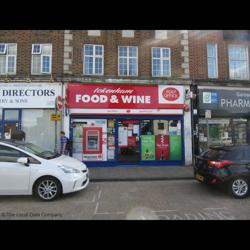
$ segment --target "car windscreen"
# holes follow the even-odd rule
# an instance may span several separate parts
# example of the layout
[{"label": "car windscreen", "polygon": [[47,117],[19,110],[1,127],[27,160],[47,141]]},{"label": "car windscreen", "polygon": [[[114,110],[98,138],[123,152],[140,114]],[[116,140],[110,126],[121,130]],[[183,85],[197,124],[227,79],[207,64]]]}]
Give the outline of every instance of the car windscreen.
[{"label": "car windscreen", "polygon": [[44,159],[51,159],[56,158],[60,156],[60,154],[47,150],[44,149],[38,146],[31,143],[23,143],[25,144],[21,144],[17,145],[17,147],[26,151],[35,155]]}]

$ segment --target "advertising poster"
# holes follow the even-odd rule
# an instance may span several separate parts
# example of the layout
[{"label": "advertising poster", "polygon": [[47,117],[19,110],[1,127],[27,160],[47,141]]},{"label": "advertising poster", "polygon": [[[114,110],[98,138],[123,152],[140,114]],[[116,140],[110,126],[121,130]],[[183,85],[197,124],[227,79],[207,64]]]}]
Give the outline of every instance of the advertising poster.
[{"label": "advertising poster", "polygon": [[155,136],[153,135],[142,135],[141,138],[141,159],[144,160],[155,160]]},{"label": "advertising poster", "polygon": [[121,147],[127,147],[128,145],[128,128],[126,127],[122,127],[122,126],[118,128],[118,146]]},{"label": "advertising poster", "polygon": [[170,155],[169,146],[169,136],[167,135],[157,135],[156,138],[156,160],[169,160]]},{"label": "advertising poster", "polygon": [[169,138],[170,150],[170,160],[181,160],[182,158],[182,147],[181,136],[179,135],[173,135],[169,137],[170,139]]}]

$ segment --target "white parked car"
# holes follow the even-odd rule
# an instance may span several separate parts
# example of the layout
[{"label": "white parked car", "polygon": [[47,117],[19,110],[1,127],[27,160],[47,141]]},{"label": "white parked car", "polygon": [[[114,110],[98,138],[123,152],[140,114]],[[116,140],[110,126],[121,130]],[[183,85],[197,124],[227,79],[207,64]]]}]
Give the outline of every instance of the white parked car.
[{"label": "white parked car", "polygon": [[49,201],[53,200],[63,194],[74,192],[86,188],[89,183],[89,171],[85,164],[71,157],[47,151],[31,143],[9,140],[0,140],[0,195],[34,195],[42,200]]}]

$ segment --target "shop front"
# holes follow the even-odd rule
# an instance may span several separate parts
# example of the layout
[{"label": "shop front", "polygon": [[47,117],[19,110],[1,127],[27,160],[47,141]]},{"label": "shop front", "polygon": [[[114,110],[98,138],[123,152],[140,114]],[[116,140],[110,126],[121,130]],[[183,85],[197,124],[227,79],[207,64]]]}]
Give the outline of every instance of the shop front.
[{"label": "shop front", "polygon": [[66,92],[69,121],[70,138],[73,140],[73,148],[71,153],[73,157],[85,162],[89,166],[143,165],[185,165],[184,129],[184,107],[185,91],[184,86],[127,84],[68,83]]},{"label": "shop front", "polygon": [[199,144],[200,152],[208,148],[209,146],[216,145],[243,144],[250,143],[250,93],[249,89],[224,87],[223,88],[199,87]]},{"label": "shop front", "polygon": [[[60,137],[55,135],[55,122],[51,120],[51,116],[55,111],[55,98],[62,95],[62,83],[30,83],[0,83],[0,139],[10,139],[12,134],[17,130],[21,130],[25,132],[25,140],[28,142],[34,143],[39,146],[46,148],[49,150],[55,150],[56,139]],[[60,127],[58,122],[58,127]]]}]

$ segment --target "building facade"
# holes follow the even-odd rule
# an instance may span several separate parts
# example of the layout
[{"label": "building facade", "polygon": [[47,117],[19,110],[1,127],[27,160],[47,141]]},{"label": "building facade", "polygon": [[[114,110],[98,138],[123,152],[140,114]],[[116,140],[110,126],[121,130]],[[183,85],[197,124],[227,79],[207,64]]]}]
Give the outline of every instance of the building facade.
[{"label": "building facade", "polygon": [[197,98],[193,101],[194,113],[193,112],[194,126],[193,128],[195,153],[198,154],[212,145],[239,144],[250,142],[250,104],[249,100],[250,95],[249,86],[250,82],[249,75],[249,50],[250,40],[248,31],[189,31],[190,75]]},{"label": "building facade", "polygon": [[[22,129],[26,134],[26,140],[47,148],[58,150],[58,131],[62,130],[73,140],[72,156],[87,163],[87,165],[109,166],[120,165],[189,165],[192,161],[191,105],[190,98],[189,49],[188,30],[70,30],[48,31],[26,31],[0,31],[0,130],[1,138],[8,138],[15,129]],[[55,111],[55,101],[57,96],[62,96],[65,105],[61,113],[62,117],[61,121],[55,122],[51,118]]]},{"label": "building facade", "polygon": [[110,31],[96,30],[74,31],[65,31],[64,56],[64,95],[67,103],[64,118],[64,129],[73,142],[72,156],[85,162],[90,166],[141,165],[181,165],[190,164],[192,160],[191,123],[190,101],[187,96],[190,90],[188,55],[188,38],[187,31],[158,31],[114,30]]},{"label": "building facade", "polygon": [[0,138],[11,138],[11,134],[15,133],[16,130],[24,130],[26,137],[26,141],[32,142],[50,150],[57,150],[59,137],[59,131],[62,125],[60,121],[55,123],[51,120],[51,116],[55,111],[55,100],[58,95],[62,95],[63,64],[62,66],[64,46],[64,31],[27,31],[29,30],[7,31],[0,31],[0,32]]}]

